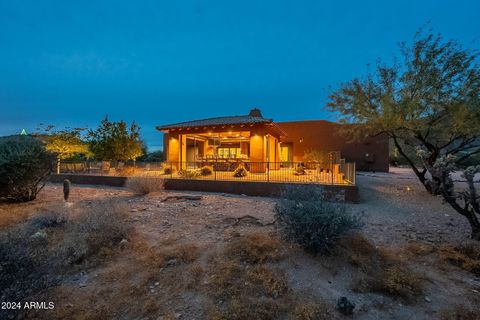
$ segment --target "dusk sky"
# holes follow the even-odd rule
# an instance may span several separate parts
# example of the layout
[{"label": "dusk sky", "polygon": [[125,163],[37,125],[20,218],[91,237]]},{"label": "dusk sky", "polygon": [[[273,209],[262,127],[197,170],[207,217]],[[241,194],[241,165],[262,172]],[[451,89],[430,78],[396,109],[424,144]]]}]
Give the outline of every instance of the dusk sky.
[{"label": "dusk sky", "polygon": [[430,21],[428,26],[472,49],[480,49],[480,1],[264,1],[184,1],[180,0],[158,1],[43,1],[0,0],[0,135],[17,134],[22,128],[33,131],[39,123],[76,127],[95,127],[106,114],[113,120],[137,121],[142,128],[142,134],[152,151],[162,145],[162,135],[154,130],[156,125],[218,116],[246,114],[253,107],[261,108],[264,116],[279,121],[315,119],[335,120],[334,116],[323,109],[329,92],[343,82],[367,73],[368,67],[379,59],[390,61],[398,52],[398,42],[412,40],[416,31]]}]

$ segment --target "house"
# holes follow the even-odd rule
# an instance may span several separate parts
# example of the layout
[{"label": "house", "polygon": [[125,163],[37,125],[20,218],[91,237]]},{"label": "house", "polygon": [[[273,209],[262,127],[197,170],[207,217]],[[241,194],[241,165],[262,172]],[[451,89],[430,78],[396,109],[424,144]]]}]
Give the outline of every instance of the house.
[{"label": "house", "polygon": [[349,143],[337,133],[339,124],[321,120],[310,121],[278,122],[263,117],[260,109],[254,108],[247,115],[219,117],[158,126],[158,130],[164,132],[164,152],[167,162],[176,164],[179,169],[188,169],[190,164],[214,164],[215,170],[232,171],[240,162],[245,164],[251,173],[262,173],[287,167],[292,167],[297,163],[302,163],[306,161],[305,154],[310,151],[315,150],[329,155],[331,161],[336,161],[340,158],[356,163],[358,169],[373,171],[388,171],[389,165],[389,146],[387,137],[380,136],[355,143]]}]

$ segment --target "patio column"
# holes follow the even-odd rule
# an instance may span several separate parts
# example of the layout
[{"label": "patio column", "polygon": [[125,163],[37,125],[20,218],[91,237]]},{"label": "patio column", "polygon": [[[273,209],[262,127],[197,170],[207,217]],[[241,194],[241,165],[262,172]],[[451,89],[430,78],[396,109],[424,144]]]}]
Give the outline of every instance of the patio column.
[{"label": "patio column", "polygon": [[178,170],[179,168],[180,154],[180,136],[179,134],[175,134],[169,133],[168,136],[168,146],[167,150],[168,152],[167,157],[167,161],[172,163]]},{"label": "patio column", "polygon": [[266,171],[265,158],[265,151],[266,149],[264,143],[265,140],[263,135],[257,134],[252,132],[250,139],[250,153],[249,157],[251,162],[250,171],[254,173],[263,173]]}]

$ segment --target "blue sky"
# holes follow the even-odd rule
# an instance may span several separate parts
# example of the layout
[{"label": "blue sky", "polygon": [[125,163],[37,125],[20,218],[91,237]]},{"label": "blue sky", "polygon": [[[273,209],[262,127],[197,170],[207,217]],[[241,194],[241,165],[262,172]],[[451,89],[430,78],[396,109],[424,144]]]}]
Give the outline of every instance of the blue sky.
[{"label": "blue sky", "polygon": [[262,0],[250,1],[197,1],[177,0],[155,1],[43,1],[0,0],[0,135],[18,133],[23,127],[32,132],[39,123],[78,127],[94,127],[107,113],[112,120],[137,121],[149,146],[154,149],[162,145],[161,134],[155,131],[155,125],[224,115],[246,114],[251,107],[259,107],[265,116],[279,121],[313,119],[336,119],[323,109],[328,93],[342,82],[365,74],[378,59],[389,61],[398,53],[398,41],[411,41],[416,31],[430,21],[429,26],[447,38],[455,38],[466,47],[480,49],[480,1],[298,1]]}]

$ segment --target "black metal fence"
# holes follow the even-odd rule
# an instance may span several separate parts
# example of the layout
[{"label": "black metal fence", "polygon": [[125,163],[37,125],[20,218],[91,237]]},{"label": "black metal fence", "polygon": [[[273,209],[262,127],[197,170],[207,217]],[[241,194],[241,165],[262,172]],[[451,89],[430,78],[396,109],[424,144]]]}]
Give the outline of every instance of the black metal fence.
[{"label": "black metal fence", "polygon": [[105,161],[101,162],[90,161],[84,162],[64,162],[60,164],[60,173],[90,174],[95,175],[128,176],[142,175],[155,176],[174,179],[191,179],[247,181],[303,183],[355,185],[355,163],[349,163],[341,158],[337,163],[303,162],[261,162],[239,161],[207,161],[185,162],[139,162],[135,163],[109,162]]}]

